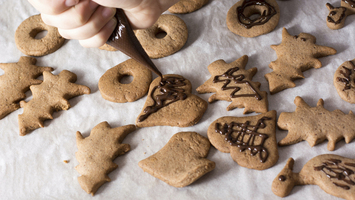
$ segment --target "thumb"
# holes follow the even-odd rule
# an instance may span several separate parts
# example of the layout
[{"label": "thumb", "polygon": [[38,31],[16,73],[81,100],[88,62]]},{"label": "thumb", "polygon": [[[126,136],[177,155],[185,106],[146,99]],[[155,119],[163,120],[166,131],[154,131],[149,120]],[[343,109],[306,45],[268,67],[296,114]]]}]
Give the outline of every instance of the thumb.
[{"label": "thumb", "polygon": [[[72,7],[79,3],[80,0],[27,0],[41,13],[51,15],[56,15],[61,13]],[[84,1],[89,1],[87,0],[81,0]]]}]

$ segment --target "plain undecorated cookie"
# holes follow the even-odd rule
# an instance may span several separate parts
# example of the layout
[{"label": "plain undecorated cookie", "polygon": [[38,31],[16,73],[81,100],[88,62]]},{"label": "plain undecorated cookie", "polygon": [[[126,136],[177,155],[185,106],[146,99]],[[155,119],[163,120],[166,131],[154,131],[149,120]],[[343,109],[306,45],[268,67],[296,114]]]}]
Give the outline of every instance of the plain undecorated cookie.
[{"label": "plain undecorated cookie", "polygon": [[180,0],[180,1],[169,8],[168,11],[172,13],[181,14],[190,13],[195,11],[199,9],[203,6],[208,3],[208,0]]}]

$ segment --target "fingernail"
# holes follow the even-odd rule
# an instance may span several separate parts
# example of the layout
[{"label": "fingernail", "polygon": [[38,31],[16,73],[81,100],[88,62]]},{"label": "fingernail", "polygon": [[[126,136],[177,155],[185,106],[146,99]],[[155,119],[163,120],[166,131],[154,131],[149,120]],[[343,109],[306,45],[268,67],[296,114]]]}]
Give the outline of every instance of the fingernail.
[{"label": "fingernail", "polygon": [[107,26],[115,28],[117,23],[117,22],[116,18],[112,18],[108,23]]},{"label": "fingernail", "polygon": [[106,7],[104,9],[103,7],[102,13],[103,17],[108,18],[106,17],[110,17],[114,14],[115,10],[114,8]]},{"label": "fingernail", "polygon": [[65,4],[67,7],[71,7],[77,4],[78,4],[79,0],[66,0],[65,3]]}]

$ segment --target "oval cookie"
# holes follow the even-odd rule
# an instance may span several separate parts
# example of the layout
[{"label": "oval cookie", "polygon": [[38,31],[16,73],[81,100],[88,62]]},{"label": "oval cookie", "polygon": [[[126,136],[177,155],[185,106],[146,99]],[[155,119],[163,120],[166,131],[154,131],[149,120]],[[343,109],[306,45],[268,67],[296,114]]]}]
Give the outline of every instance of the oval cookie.
[{"label": "oval cookie", "polygon": [[337,69],[334,75],[333,81],[336,89],[339,95],[343,100],[353,104],[355,103],[355,58],[354,60],[345,62]]},{"label": "oval cookie", "polygon": [[[30,56],[43,56],[54,52],[62,46],[65,40],[59,33],[57,28],[45,24],[42,20],[40,15],[34,15],[23,21],[17,29],[15,33],[15,41],[18,49],[23,53]],[[47,31],[46,36],[40,39],[35,39],[36,35],[43,31]]]},{"label": "oval cookie", "polygon": [[244,37],[254,37],[268,33],[275,29],[279,21],[280,15],[280,11],[276,0],[241,0],[231,7],[227,14],[227,26],[231,32]]},{"label": "oval cookie", "polygon": [[203,6],[208,3],[208,0],[180,0],[180,1],[169,8],[168,11],[172,13],[182,14],[189,13],[193,12],[199,9]]},{"label": "oval cookie", "polygon": [[[168,56],[178,51],[183,47],[187,40],[188,34],[188,30],[186,25],[184,21],[178,17],[173,15],[165,14],[160,16],[156,23],[151,27],[147,29],[142,30],[138,30],[135,32],[138,39],[144,49],[150,58],[160,58]],[[158,38],[157,34],[166,32],[166,36],[162,38]]]},{"label": "oval cookie", "polygon": [[[100,79],[98,85],[101,94],[103,98],[109,101],[120,103],[131,102],[135,101],[140,98],[144,96],[147,92],[150,84],[152,80],[152,75],[150,70],[138,62],[132,59],[130,59],[108,70]],[[120,83],[120,81],[123,77],[128,75],[129,76],[133,76],[133,80],[131,83],[127,84]]]}]

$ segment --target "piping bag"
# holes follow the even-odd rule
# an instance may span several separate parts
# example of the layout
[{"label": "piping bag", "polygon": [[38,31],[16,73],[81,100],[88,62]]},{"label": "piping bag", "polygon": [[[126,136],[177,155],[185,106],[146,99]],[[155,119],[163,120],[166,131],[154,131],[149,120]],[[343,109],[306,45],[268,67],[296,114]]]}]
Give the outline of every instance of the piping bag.
[{"label": "piping bag", "polygon": [[161,73],[157,68],[149,57],[136,37],[130,24],[123,10],[117,7],[115,17],[117,20],[117,26],[114,31],[109,38],[106,43],[116,49],[121,51],[130,57],[139,62],[161,77],[163,77]]}]

